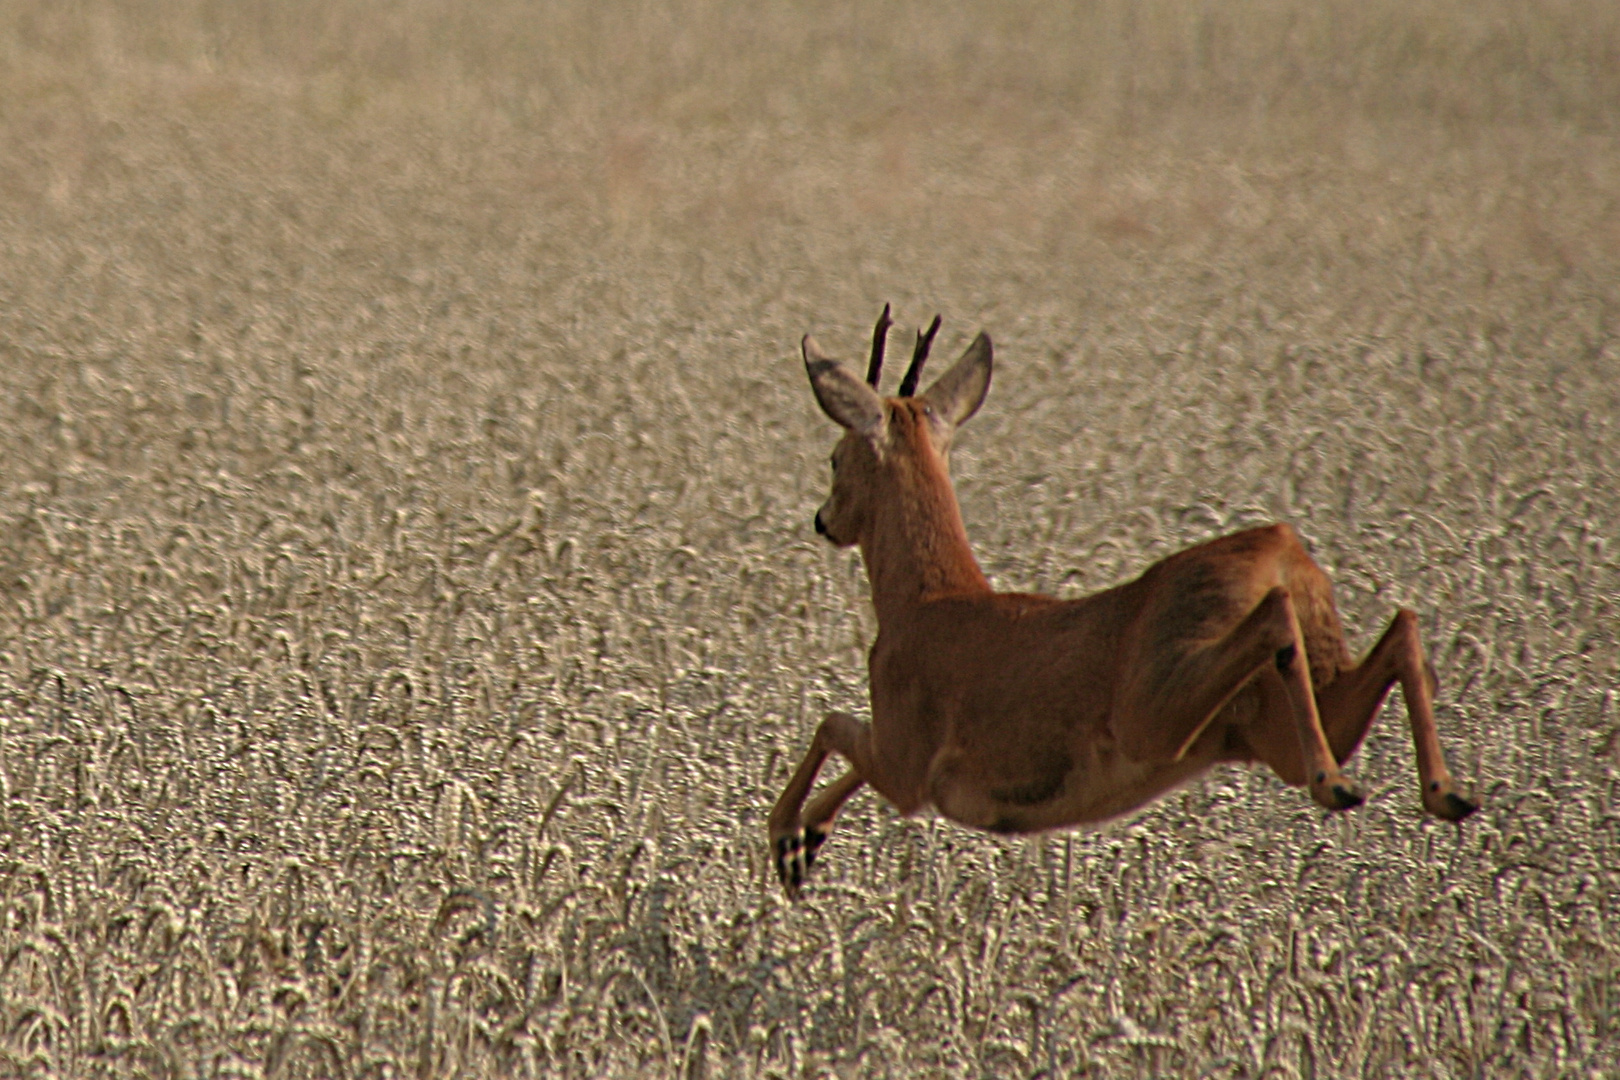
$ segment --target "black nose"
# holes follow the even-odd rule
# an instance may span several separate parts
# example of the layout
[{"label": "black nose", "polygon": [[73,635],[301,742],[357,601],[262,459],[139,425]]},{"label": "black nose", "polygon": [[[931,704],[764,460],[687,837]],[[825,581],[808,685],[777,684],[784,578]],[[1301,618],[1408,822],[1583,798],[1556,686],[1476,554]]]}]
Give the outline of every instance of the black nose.
[{"label": "black nose", "polygon": [[814,517],[814,526],[817,533],[822,536],[827,536],[828,534],[819,510],[818,510]]}]

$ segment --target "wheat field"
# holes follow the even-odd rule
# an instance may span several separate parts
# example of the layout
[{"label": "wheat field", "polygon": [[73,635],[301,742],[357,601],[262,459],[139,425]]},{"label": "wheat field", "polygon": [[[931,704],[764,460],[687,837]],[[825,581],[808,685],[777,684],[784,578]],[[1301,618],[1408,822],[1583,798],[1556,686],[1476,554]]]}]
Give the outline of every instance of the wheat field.
[{"label": "wheat field", "polygon": [[[18,0],[0,7],[0,1067],[3,1077],[1582,1077],[1620,1072],[1620,6],[1601,0],[1232,0],[963,5],[706,0],[622,4],[349,0]],[[1369,804],[1333,818],[1264,771],[1223,768],[1135,816],[1094,831],[999,839],[856,797],[797,905],[782,897],[765,840],[764,817],[824,709],[866,710],[865,653],[875,630],[860,562],[812,533],[836,430],[814,405],[795,346],[805,330],[856,362],[886,300],[906,327],[943,313],[942,358],[983,328],[997,339],[997,383],[953,456],[968,535],[995,585],[1071,596],[1122,581],[1174,549],[1250,523],[1292,521],[1332,576],[1353,649],[1365,650],[1400,604],[1416,609],[1441,683],[1437,720],[1454,770],[1484,805],[1461,829],[1423,817],[1398,695],[1352,764]]]}]

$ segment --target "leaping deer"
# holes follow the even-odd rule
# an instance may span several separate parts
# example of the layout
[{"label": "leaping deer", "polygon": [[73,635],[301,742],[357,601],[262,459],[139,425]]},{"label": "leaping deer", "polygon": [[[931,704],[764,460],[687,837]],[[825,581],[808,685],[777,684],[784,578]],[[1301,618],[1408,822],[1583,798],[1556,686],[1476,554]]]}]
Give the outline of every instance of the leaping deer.
[{"label": "leaping deer", "polygon": [[[1305,785],[1327,810],[1353,809],[1364,797],[1340,767],[1360,744],[1392,684],[1400,682],[1413,733],[1424,808],[1438,818],[1460,822],[1478,807],[1458,792],[1442,754],[1432,711],[1437,682],[1421,646],[1415,613],[1401,608],[1363,662],[1352,664],[1327,577],[1286,523],[1254,528],[1199,544],[1156,563],[1133,581],[1078,600],[993,591],[972,555],[947,467],[955,430],[979,410],[992,378],[992,342],[981,332],[951,369],[918,397],[915,388],[940,319],[919,337],[897,397],[881,398],[877,389],[891,315],[887,305],[876,328],[865,382],[823,354],[810,335],[802,343],[809,379],[821,408],[846,430],[832,454],[833,491],[814,517],[815,530],[838,547],[860,546],[880,627],[869,657],[871,724],[844,712],[828,713],[769,817],[769,834],[783,886],[795,898],[844,801],[866,783],[908,816],[929,805],[957,823],[1012,835],[1108,819],[1139,807],[1221,762],[1265,762],[1287,785]],[[804,803],[823,761],[836,751],[851,768],[804,809]]]}]

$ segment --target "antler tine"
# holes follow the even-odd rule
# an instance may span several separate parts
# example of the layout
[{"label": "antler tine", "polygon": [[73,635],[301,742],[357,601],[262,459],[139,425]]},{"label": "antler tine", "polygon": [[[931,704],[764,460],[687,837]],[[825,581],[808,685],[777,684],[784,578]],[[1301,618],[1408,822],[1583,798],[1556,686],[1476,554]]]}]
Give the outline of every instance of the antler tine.
[{"label": "antler tine", "polygon": [[899,397],[909,397],[914,395],[923,366],[928,356],[933,340],[941,325],[941,316],[937,314],[926,332],[919,330],[911,364],[903,378],[899,390]]},{"label": "antler tine", "polygon": [[872,388],[877,389],[883,363],[888,332],[892,324],[890,304],[886,303],[875,327],[870,361],[866,381]]}]

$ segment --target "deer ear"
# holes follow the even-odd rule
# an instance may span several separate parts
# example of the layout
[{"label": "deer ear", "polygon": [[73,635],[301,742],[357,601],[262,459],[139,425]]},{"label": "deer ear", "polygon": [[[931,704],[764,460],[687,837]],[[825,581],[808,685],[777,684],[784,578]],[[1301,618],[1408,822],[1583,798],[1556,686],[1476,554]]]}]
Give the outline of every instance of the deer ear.
[{"label": "deer ear", "polygon": [[885,414],[882,400],[876,391],[853,375],[840,365],[823,354],[811,336],[807,335],[803,341],[803,351],[808,375],[817,400],[826,414],[839,424],[866,437],[875,439],[882,430],[885,422]]},{"label": "deer ear", "polygon": [[954,427],[963,423],[973,416],[982,404],[988,392],[992,373],[993,353],[991,341],[987,334],[980,332],[957,362],[928,388],[924,396],[940,415]]}]

